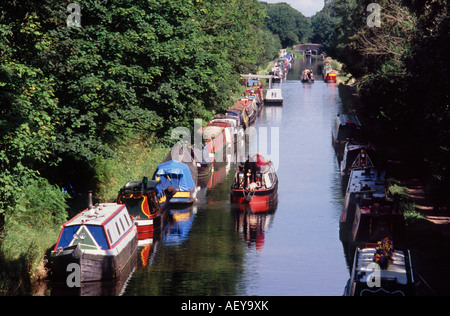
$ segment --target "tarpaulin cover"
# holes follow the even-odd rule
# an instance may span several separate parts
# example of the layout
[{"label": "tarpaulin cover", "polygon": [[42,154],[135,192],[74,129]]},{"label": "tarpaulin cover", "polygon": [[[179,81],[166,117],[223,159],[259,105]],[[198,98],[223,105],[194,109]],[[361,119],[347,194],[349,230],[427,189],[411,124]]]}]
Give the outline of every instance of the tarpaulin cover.
[{"label": "tarpaulin cover", "polygon": [[163,163],[158,166],[157,171],[155,175],[155,180],[159,177],[162,184],[165,189],[170,185],[179,191],[190,191],[195,189],[195,184],[191,174],[189,166],[184,163],[172,160]]}]

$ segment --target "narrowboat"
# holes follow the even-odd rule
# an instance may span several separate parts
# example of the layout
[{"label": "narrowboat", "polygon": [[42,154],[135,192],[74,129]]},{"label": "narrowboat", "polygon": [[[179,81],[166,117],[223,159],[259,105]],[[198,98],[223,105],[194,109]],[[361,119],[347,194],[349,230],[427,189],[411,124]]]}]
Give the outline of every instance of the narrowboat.
[{"label": "narrowboat", "polygon": [[310,83],[314,82],[314,78],[312,70],[306,69],[302,72],[301,79],[301,81],[304,83]]},{"label": "narrowboat", "polygon": [[341,175],[344,181],[343,180],[344,185],[347,181],[350,174],[351,170],[358,169],[371,168],[375,168],[375,163],[376,153],[375,149],[373,145],[367,142],[351,141],[346,143],[343,156],[340,167]]},{"label": "narrowboat", "polygon": [[171,185],[174,189],[174,193],[169,202],[170,205],[177,204],[193,204],[197,199],[197,193],[199,189],[197,185],[198,178],[196,168],[195,166],[186,164],[175,160],[171,160],[158,165],[154,180],[161,181],[163,189],[168,189]]},{"label": "narrowboat", "polygon": [[51,278],[56,281],[65,281],[70,273],[66,270],[70,264],[77,264],[80,272],[79,278],[80,282],[86,282],[115,279],[120,275],[136,252],[138,240],[136,227],[125,205],[108,203],[95,206],[91,209],[87,209],[80,213],[64,224],[56,244],[50,256]]},{"label": "narrowboat", "polygon": [[382,199],[386,198],[386,183],[384,175],[373,169],[366,169],[364,170],[352,170],[350,176],[346,190],[342,215],[340,221],[341,232],[348,232],[351,228],[354,221],[357,205],[361,203],[365,203],[364,200],[371,200],[374,198]]},{"label": "narrowboat", "polygon": [[189,142],[180,141],[173,146],[171,150],[166,157],[161,163],[167,162],[171,160],[182,162],[189,166],[192,171],[192,176],[196,178],[207,178],[211,173],[212,159],[209,157],[208,148],[202,144],[197,145],[192,147]]},{"label": "narrowboat", "polygon": [[231,202],[241,205],[250,205],[254,211],[263,212],[267,212],[276,203],[278,195],[278,180],[273,163],[270,161],[266,160],[259,154],[255,155],[257,156],[249,157],[245,163],[241,163],[237,168],[234,182],[231,187]]},{"label": "narrowboat", "polygon": [[233,106],[229,108],[229,110],[233,110],[237,109],[242,111],[244,112],[245,111],[248,117],[248,124],[251,124],[255,122],[257,114],[257,105],[255,100],[254,99],[252,100],[246,97],[241,97]]},{"label": "narrowboat", "polygon": [[392,259],[388,266],[381,268],[377,261],[377,256],[380,251],[377,243],[373,245],[368,244],[366,248],[357,248],[355,252],[353,264],[350,278],[344,290],[344,296],[414,296],[416,283],[414,277],[411,255],[409,250],[401,250],[393,249],[389,255]]},{"label": "narrowboat", "polygon": [[403,212],[399,209],[398,204],[393,199],[379,198],[363,198],[360,202],[356,204],[355,216],[351,233],[351,241],[353,245],[358,245],[379,240],[385,236],[389,236],[399,241],[402,241],[405,230],[405,222]]},{"label": "narrowboat", "polygon": [[207,153],[212,163],[219,162],[223,162],[226,158],[227,153],[231,152],[231,145],[233,141],[231,133],[231,129],[219,126],[210,125],[203,128],[203,137],[204,145],[207,149]]},{"label": "narrowboat", "polygon": [[282,90],[280,89],[268,89],[266,95],[265,100],[265,104],[270,105],[283,105],[283,101]]},{"label": "narrowboat", "polygon": [[272,75],[273,77],[272,81],[275,82],[281,82],[281,81],[283,77],[283,69],[282,71],[281,67],[273,67],[269,73],[269,75]]},{"label": "narrowboat", "polygon": [[352,140],[361,140],[362,134],[362,126],[357,116],[353,115],[345,114],[337,114],[332,130],[332,141],[339,161],[341,160],[343,155],[346,143]]},{"label": "narrowboat", "polygon": [[245,130],[249,125],[247,112],[237,109],[228,109],[225,115],[225,117],[234,118],[238,120],[238,126],[240,126],[244,128]]},{"label": "narrowboat", "polygon": [[324,76],[324,81],[327,83],[336,83],[337,81],[337,75],[335,71],[333,70],[329,72],[326,72]]},{"label": "narrowboat", "polygon": [[138,240],[152,240],[154,236],[154,231],[160,230],[163,222],[164,222],[163,217],[165,209],[174,191],[173,187],[163,191],[162,183],[154,180],[149,180],[146,176],[141,180],[127,182],[119,191],[117,201],[118,204],[125,204],[132,218],[136,223]]},{"label": "narrowboat", "polygon": [[343,213],[340,222],[340,235],[342,241],[348,241],[355,245],[363,244],[367,242],[373,242],[383,237],[388,236],[397,240],[402,240],[405,230],[405,222],[403,213],[399,208],[399,203],[394,199],[387,197],[385,189],[386,183],[384,176],[380,176],[374,169],[367,169],[365,170],[352,170],[344,202]]},{"label": "narrowboat", "polygon": [[208,123],[207,126],[215,126],[229,129],[231,134],[231,139],[227,140],[226,159],[227,162],[234,162],[236,157],[235,158],[235,154],[242,152],[245,145],[245,133],[243,128],[238,125],[238,120],[234,118],[230,117],[217,117],[217,118]]},{"label": "narrowboat", "polygon": [[312,55],[312,51],[310,50],[306,50],[305,53],[306,58],[307,57],[311,57]]}]

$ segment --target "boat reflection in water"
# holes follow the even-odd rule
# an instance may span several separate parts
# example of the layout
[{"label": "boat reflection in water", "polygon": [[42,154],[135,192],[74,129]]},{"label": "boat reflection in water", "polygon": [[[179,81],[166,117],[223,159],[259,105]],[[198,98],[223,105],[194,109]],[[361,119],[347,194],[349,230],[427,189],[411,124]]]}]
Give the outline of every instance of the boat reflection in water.
[{"label": "boat reflection in water", "polygon": [[278,203],[277,204],[277,198],[272,205],[266,208],[266,211],[253,211],[251,206],[247,204],[244,210],[242,204],[232,204],[231,209],[234,222],[235,231],[239,233],[239,236],[245,240],[249,248],[252,248],[254,244],[258,254],[263,249],[265,241],[265,233],[270,227],[273,222]]},{"label": "boat reflection in water", "polygon": [[164,229],[164,233],[162,237],[163,244],[166,246],[180,245],[189,238],[190,233],[195,216],[197,212],[197,206],[191,206],[191,207],[179,209],[170,209],[170,213],[168,222]]}]

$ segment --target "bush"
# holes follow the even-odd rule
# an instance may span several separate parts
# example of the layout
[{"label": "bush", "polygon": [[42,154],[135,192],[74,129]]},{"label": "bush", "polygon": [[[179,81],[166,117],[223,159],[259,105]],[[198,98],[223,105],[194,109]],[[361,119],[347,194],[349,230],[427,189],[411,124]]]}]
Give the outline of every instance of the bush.
[{"label": "bush", "polygon": [[151,178],[156,170],[158,164],[167,156],[169,149],[164,147],[160,147],[156,145],[149,145],[141,140],[132,140],[118,145],[115,151],[117,157],[111,158],[97,157],[94,164],[98,184],[97,187],[96,198],[103,202],[112,202],[116,200],[119,191],[128,181],[141,179],[144,176]]}]

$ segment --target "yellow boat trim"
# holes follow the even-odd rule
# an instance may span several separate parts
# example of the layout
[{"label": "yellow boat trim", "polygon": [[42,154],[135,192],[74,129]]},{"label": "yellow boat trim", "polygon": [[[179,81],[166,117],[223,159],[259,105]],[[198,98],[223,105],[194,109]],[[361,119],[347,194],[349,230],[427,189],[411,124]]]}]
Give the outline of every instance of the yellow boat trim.
[{"label": "yellow boat trim", "polygon": [[189,192],[177,192],[174,196],[174,198],[189,198],[191,197],[191,193]]}]

